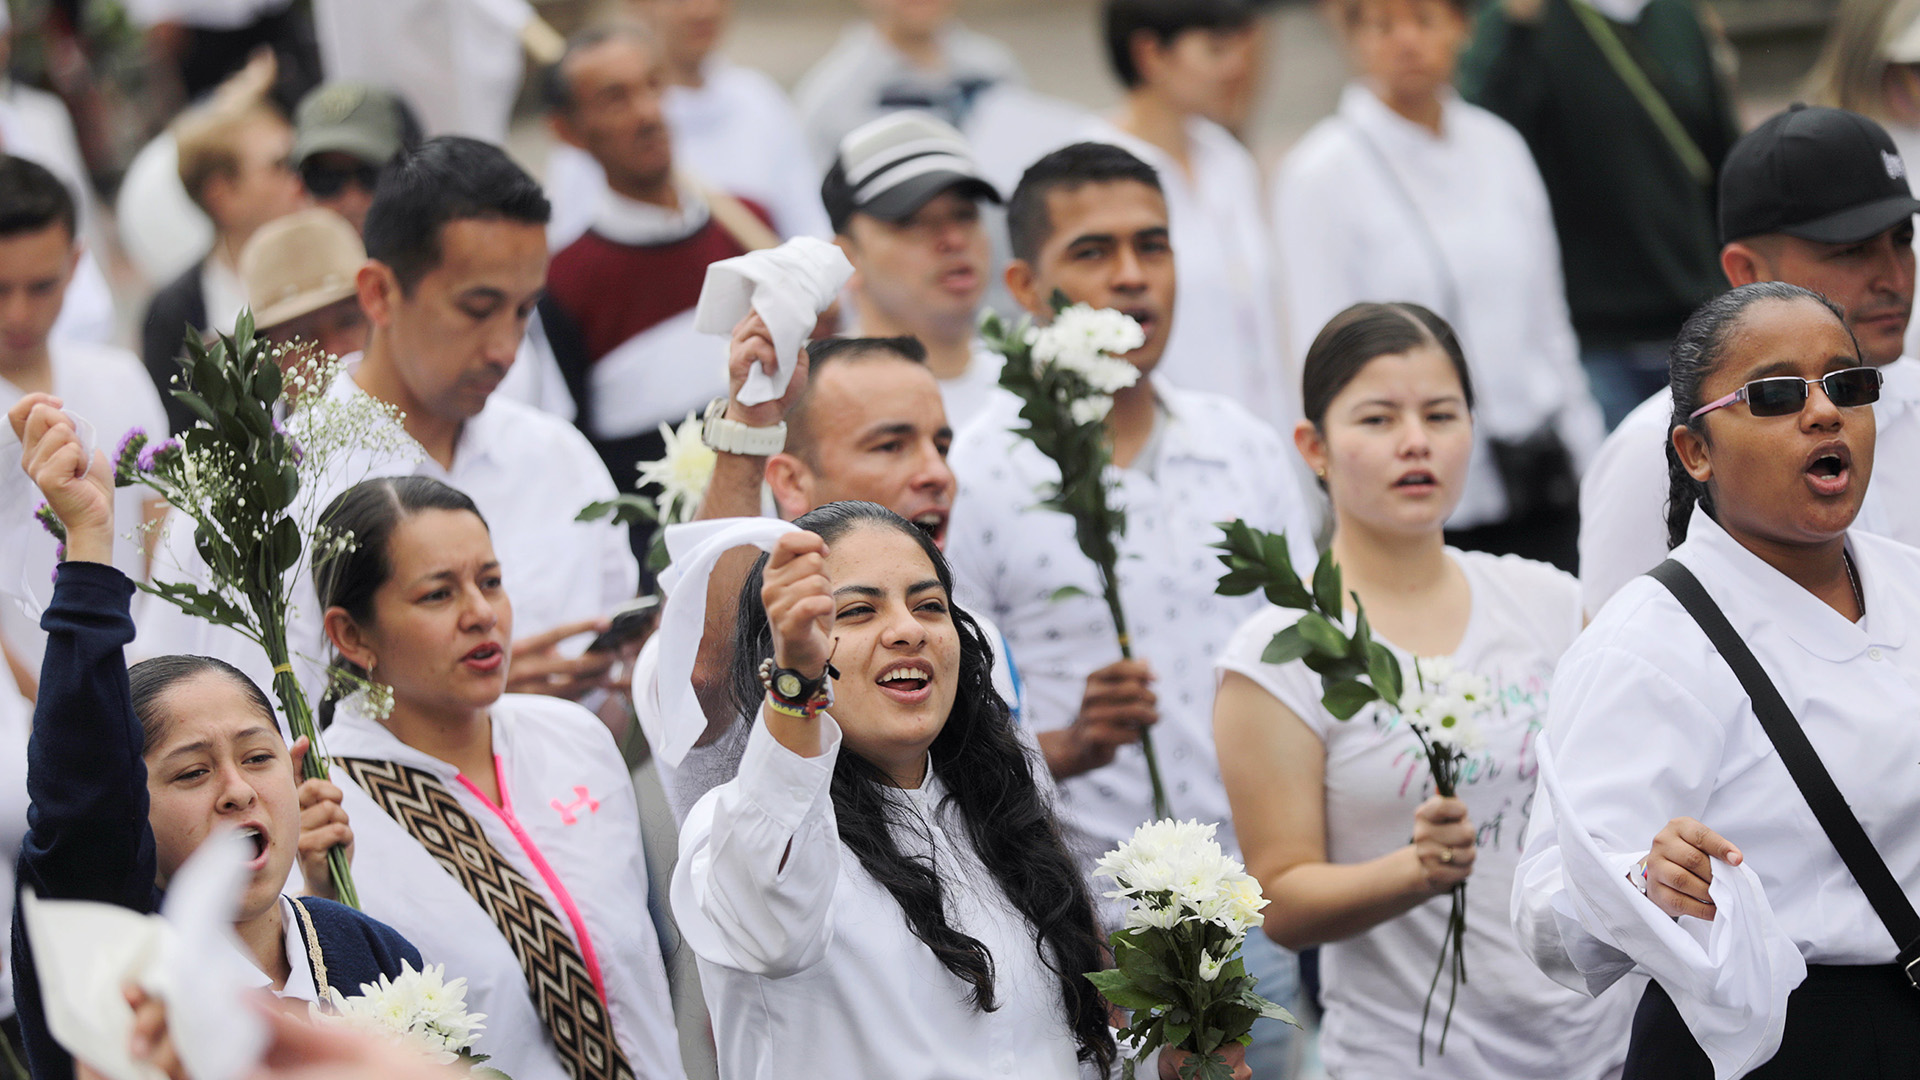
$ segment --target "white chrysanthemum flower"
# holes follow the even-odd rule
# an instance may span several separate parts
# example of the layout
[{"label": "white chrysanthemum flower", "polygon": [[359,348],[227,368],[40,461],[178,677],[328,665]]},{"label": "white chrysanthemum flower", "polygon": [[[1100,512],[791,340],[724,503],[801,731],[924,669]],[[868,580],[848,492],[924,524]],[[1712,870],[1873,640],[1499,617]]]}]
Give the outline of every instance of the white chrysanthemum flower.
[{"label": "white chrysanthemum flower", "polygon": [[1137,322],[1121,312],[1078,304],[1060,311],[1049,326],[1029,329],[1026,335],[1036,369],[1052,366],[1074,373],[1085,383],[1091,393],[1108,395],[1138,382],[1139,372],[1132,364],[1118,358],[1141,347],[1147,338]]},{"label": "white chrysanthemum flower", "polygon": [[1199,969],[1198,973],[1202,981],[1209,983],[1216,981],[1225,965],[1228,957],[1216,957],[1206,950],[1202,950],[1199,959]]},{"label": "white chrysanthemum flower", "polygon": [[662,523],[675,523],[691,520],[701,504],[714,471],[717,455],[701,438],[702,420],[691,411],[677,430],[662,422],[659,428],[665,442],[665,455],[658,460],[641,464],[639,481],[642,487],[658,483],[662,489],[655,501]]},{"label": "white chrysanthemum flower", "polygon": [[1459,753],[1475,753],[1485,744],[1479,718],[1494,706],[1491,682],[1483,676],[1456,668],[1449,658],[1416,658],[1415,665],[1417,682],[1403,693],[1400,704],[1402,718],[1436,748]]},{"label": "white chrysanthemum flower", "polygon": [[1151,927],[1165,929],[1186,921],[1210,922],[1228,931],[1236,944],[1259,919],[1266,902],[1253,878],[1246,874],[1242,864],[1223,853],[1214,837],[1215,825],[1167,820],[1142,825],[1130,840],[1100,859],[1094,874],[1114,879],[1117,887],[1106,897],[1133,901],[1126,922],[1130,928]]},{"label": "white chrysanthemum flower", "polygon": [[1070,414],[1075,423],[1082,425],[1104,421],[1112,407],[1112,398],[1104,393],[1074,400],[1070,406]]},{"label": "white chrysanthemum flower", "polygon": [[329,987],[329,1010],[311,1009],[317,1020],[345,1025],[412,1048],[439,1064],[450,1064],[475,1044],[484,1025],[485,1014],[469,1013],[465,1007],[466,979],[444,980],[444,965],[433,965],[420,972],[405,963],[400,978],[381,977],[377,984],[362,984],[360,995],[349,998]]}]

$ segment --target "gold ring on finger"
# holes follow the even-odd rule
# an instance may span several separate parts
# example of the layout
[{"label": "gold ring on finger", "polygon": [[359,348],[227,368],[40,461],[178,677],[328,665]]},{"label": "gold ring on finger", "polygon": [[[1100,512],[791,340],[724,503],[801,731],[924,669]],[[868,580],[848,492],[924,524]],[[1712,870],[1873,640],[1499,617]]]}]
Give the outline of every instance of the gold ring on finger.
[{"label": "gold ring on finger", "polygon": [[1453,849],[1449,847],[1443,847],[1440,857],[1440,861],[1445,864],[1452,864],[1455,860]]}]

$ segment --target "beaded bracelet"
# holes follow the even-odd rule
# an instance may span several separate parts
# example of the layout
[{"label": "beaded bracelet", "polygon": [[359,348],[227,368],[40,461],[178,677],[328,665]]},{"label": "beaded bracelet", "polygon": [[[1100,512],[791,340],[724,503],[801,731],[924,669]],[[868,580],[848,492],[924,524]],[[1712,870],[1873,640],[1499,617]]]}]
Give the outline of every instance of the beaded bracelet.
[{"label": "beaded bracelet", "polygon": [[825,704],[818,696],[809,700],[805,706],[797,707],[781,700],[771,692],[766,695],[765,706],[771,712],[787,717],[804,721],[812,721]]}]

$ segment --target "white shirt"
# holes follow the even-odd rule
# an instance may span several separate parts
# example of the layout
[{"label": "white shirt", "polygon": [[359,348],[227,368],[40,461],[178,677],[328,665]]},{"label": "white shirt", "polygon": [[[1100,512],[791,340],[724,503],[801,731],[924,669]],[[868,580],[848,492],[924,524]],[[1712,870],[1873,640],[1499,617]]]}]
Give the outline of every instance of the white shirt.
[{"label": "white shirt", "polygon": [[[330,755],[393,761],[435,775],[484,832],[493,849],[539,893],[569,933],[600,987],[619,1043],[640,1080],[683,1077],[664,966],[653,925],[645,915],[648,890],[637,803],[619,752],[599,719],[573,703],[543,696],[505,695],[489,710],[501,803],[497,807],[453,766],[403,744],[385,727],[344,704],[324,736]],[[355,834],[354,875],[364,913],[390,925],[417,946],[427,964],[445,963],[448,976],[468,978],[467,1008],[488,1016],[477,1050],[493,1056],[491,1065],[517,1080],[562,1080],[566,1076],[512,949],[486,913],[442,866],[344,773],[335,775]]]},{"label": "white shirt", "polygon": [[[758,204],[770,213],[775,231],[784,238],[807,235],[829,240],[833,233],[820,198],[819,180],[810,168],[794,166],[810,159],[797,114],[781,88],[763,72],[710,57],[702,67],[702,86],[668,86],[663,99],[676,165],[716,188]],[[604,172],[588,152],[557,142],[549,152],[544,180],[554,213],[548,228],[551,249],[558,251],[583,233],[590,224],[606,186]]]},{"label": "white shirt", "polygon": [[[1223,849],[1238,852],[1212,739],[1213,665],[1237,625],[1259,608],[1259,597],[1218,597],[1213,590],[1224,570],[1209,546],[1220,537],[1214,523],[1243,517],[1256,528],[1286,532],[1296,565],[1311,568],[1317,558],[1302,496],[1285,462],[1290,451],[1273,430],[1228,399],[1154,381],[1154,389],[1166,408],[1154,462],[1112,472],[1114,502],[1128,517],[1117,571],[1136,656],[1153,667],[1160,720],[1151,733],[1174,815],[1218,824]],[[1005,632],[1025,685],[1028,726],[1040,733],[1069,726],[1077,715],[1089,673],[1121,659],[1114,626],[1101,594],[1098,570],[1076,545],[1070,517],[1037,507],[1040,486],[1058,477],[1051,460],[1014,432],[1018,402],[1004,392],[956,438],[950,460],[960,483],[946,546],[961,606],[990,616]],[[1145,758],[1137,745],[1122,747],[1113,763],[1061,782],[1059,811],[1071,849],[1089,866],[1153,816]],[[1053,599],[1068,584],[1084,589],[1084,595]]]},{"label": "white shirt", "polygon": [[227,265],[215,254],[209,254],[202,262],[199,271],[207,322],[199,329],[205,332],[217,331],[230,333],[240,312],[249,305],[244,285],[235,270]]},{"label": "white shirt", "polygon": [[[1437,897],[1399,916],[1321,948],[1324,1015],[1320,1046],[1329,1073],[1346,1078],[1450,1077],[1492,1079],[1602,1077],[1622,1062],[1635,998],[1617,991],[1596,999],[1568,990],[1542,974],[1516,944],[1509,926],[1508,899],[1535,791],[1534,739],[1544,726],[1554,665],[1582,628],[1577,581],[1543,562],[1449,549],[1449,556],[1467,577],[1472,600],[1466,631],[1451,659],[1458,668],[1490,679],[1498,707],[1479,721],[1487,744],[1466,766],[1459,792],[1477,829],[1477,855],[1469,883],[1465,956],[1470,978],[1461,985],[1445,1055],[1432,1053],[1448,989],[1443,980],[1429,1025],[1426,1067],[1416,1065],[1423,1005],[1450,915],[1450,897]],[[1376,704],[1343,723],[1324,710],[1321,679],[1300,663],[1266,665],[1259,657],[1275,633],[1297,621],[1298,611],[1269,607],[1240,627],[1218,665],[1247,677],[1292,711],[1325,745],[1327,861],[1354,865],[1405,847],[1416,808],[1433,792],[1417,738]],[[1412,654],[1392,646],[1411,682]]]},{"label": "white shirt", "polygon": [[1343,92],[1337,114],[1318,123],[1287,157],[1274,184],[1273,202],[1292,356],[1298,364],[1330,318],[1355,302],[1415,301],[1445,317],[1460,337],[1476,393],[1475,444],[1465,492],[1448,525],[1459,528],[1501,521],[1508,515],[1506,497],[1487,439],[1519,440],[1552,422],[1580,466],[1588,462],[1604,434],[1602,415],[1588,388],[1566,303],[1558,243],[1545,188],[1524,140],[1505,121],[1447,91],[1442,96],[1441,135],[1392,112],[1365,85],[1351,84]]},{"label": "white shirt", "polygon": [[793,95],[820,176],[825,174],[836,157],[841,139],[864,123],[900,109],[928,110],[957,128],[964,128],[974,99],[994,85],[1007,82],[1020,84],[1026,81],[1012,53],[998,41],[953,22],[936,32],[942,62],[936,71],[922,68],[886,41],[870,21],[850,22],[833,48],[798,81]]},{"label": "white shirt", "polygon": [[993,399],[999,389],[999,378],[1005,357],[977,341],[973,345],[968,367],[958,376],[938,380],[945,413],[950,427],[957,431],[982,412]]},{"label": "white shirt", "polygon": [[104,238],[88,171],[80,151],[72,119],[64,103],[51,93],[0,77],[0,151],[34,161],[55,174],[68,186],[77,207],[78,237],[83,243],[79,262],[51,334],[54,339],[109,344],[116,340],[119,331],[112,292],[93,252]]},{"label": "white shirt", "polygon": [[[26,787],[27,755],[33,707],[16,689],[12,677],[0,678],[0,914],[10,927],[15,899],[15,877],[17,858],[27,833],[29,801]],[[10,967],[10,949],[0,951],[0,1018],[11,1017],[15,1012]]]},{"label": "white shirt", "polygon": [[819,720],[826,753],[805,759],[782,747],[761,724],[755,724],[737,777],[701,798],[684,825],[671,893],[674,916],[699,961],[702,986],[713,1021],[721,1075],[738,1080],[805,1080],[880,1075],[907,1080],[946,1080],[961,1077],[1077,1078],[1080,1071],[1057,980],[1038,959],[1032,925],[1015,909],[974,852],[957,811],[939,808],[946,789],[931,771],[919,790],[887,792],[906,820],[892,830],[904,855],[927,858],[940,876],[947,921],[986,946],[992,958],[999,1009],[982,1013],[969,1002],[970,986],[946,970],[912,931],[897,901],[864,870],[839,839],[829,786],[841,745],[840,728],[824,713]]},{"label": "white shirt", "polygon": [[512,109],[523,75],[521,31],[535,15],[527,0],[318,0],[313,9],[314,26],[327,81],[363,81],[392,88],[416,111],[428,137],[449,134],[465,135],[504,145]]},{"label": "white shirt", "polygon": [[[167,436],[167,420],[157,392],[143,364],[130,353],[116,347],[55,340],[49,342],[53,393],[62,399],[67,410],[86,419],[94,428],[97,446],[111,461],[127,432],[138,427],[157,440]],[[56,541],[29,517],[42,498],[22,473],[0,480],[0,520],[6,523],[0,530],[0,575],[0,593],[29,592],[41,606],[51,598],[51,582],[56,563]],[[144,580],[146,562],[140,537],[145,502],[155,494],[143,485],[115,488],[114,565],[134,581]],[[38,611],[30,615],[9,597],[0,597],[0,632],[24,662],[38,670],[46,637],[38,624]],[[8,409],[24,395],[20,389],[0,377],[0,409]]]},{"label": "white shirt", "polygon": [[215,241],[214,225],[188,195],[178,175],[178,144],[170,130],[162,130],[135,154],[124,175],[114,204],[119,242],[151,288],[163,286],[193,266]]},{"label": "white shirt", "polygon": [[[1631,411],[1605,441],[1581,483],[1579,552],[1584,604],[1589,615],[1597,615],[1606,601],[1636,576],[1645,573],[1666,557],[1669,477],[1666,455],[1672,408],[1670,391],[1663,389]],[[1920,546],[1920,442],[1920,359],[1906,356],[1881,367],[1884,378],[1880,401],[1873,406],[1876,423],[1875,467],[1854,529]]]},{"label": "white shirt", "polygon": [[[1758,721],[1738,679],[1666,587],[1644,576],[1628,583],[1598,614],[1557,668],[1547,735],[1565,796],[1602,855],[1624,868],[1642,859],[1655,835],[1674,817],[1694,817],[1736,845],[1761,886],[1773,920],[1809,964],[1891,963],[1898,949],[1827,838]],[[1865,618],[1852,623],[1743,547],[1702,512],[1694,511],[1687,541],[1671,553],[1697,577],[1768,674],[1891,872],[1910,898],[1920,902],[1920,790],[1920,637],[1910,628],[1920,615],[1920,551],[1855,529],[1846,536],[1865,601]],[[1563,857],[1550,813],[1535,810],[1514,895],[1513,923],[1524,948],[1556,979],[1602,985],[1634,965],[1608,928],[1586,923],[1562,873]],[[1707,924],[1682,916],[1680,927],[1704,942]]]},{"label": "white shirt", "polygon": [[[566,623],[605,615],[636,592],[639,574],[623,527],[574,519],[587,504],[614,497],[615,489],[601,460],[577,430],[554,417],[496,394],[462,429],[450,471],[420,451],[418,459],[357,454],[314,482],[329,485],[321,507],[349,483],[376,477],[419,475],[441,480],[471,496],[486,519],[514,609],[514,633],[517,640]],[[263,651],[235,633],[187,615],[168,602],[142,594],[135,613],[140,635],[134,647],[143,655],[182,651],[216,656],[238,666],[264,687],[271,683],[271,667]],[[325,660],[329,655],[309,565],[297,568],[288,629],[296,670],[316,701]],[[190,527],[170,527],[154,566],[157,578],[203,581],[207,572],[193,548]],[[328,393],[363,394],[350,376],[342,376]]]},{"label": "white shirt", "polygon": [[1170,339],[1155,375],[1181,386],[1229,396],[1270,426],[1290,433],[1300,414],[1297,374],[1285,360],[1276,310],[1277,286],[1272,258],[1272,234],[1265,210],[1259,168],[1246,148],[1223,127],[1196,116],[1185,120],[1191,171],[1184,170],[1169,155],[1102,120],[1090,126],[1083,137],[1120,145],[1156,169],[1166,200],[1178,283]]}]

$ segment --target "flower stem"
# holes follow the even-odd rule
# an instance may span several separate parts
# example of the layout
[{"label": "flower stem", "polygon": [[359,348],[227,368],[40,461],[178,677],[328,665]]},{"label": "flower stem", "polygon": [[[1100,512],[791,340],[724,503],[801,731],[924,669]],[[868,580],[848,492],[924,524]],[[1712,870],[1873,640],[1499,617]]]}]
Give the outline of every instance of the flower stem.
[{"label": "flower stem", "polygon": [[[263,644],[274,667],[273,688],[286,717],[291,737],[296,740],[305,735],[309,741],[309,748],[302,765],[303,779],[327,779],[329,774],[326,758],[306,695],[293,673],[285,631],[285,610],[265,611],[256,606],[256,611],[263,615]],[[335,899],[352,908],[360,908],[345,847],[337,846],[328,851],[329,874]]]},{"label": "flower stem", "polygon": [[[1122,657],[1129,660],[1133,658],[1130,635],[1120,596],[1116,570],[1109,561],[1102,559],[1099,563],[1104,598],[1115,626]],[[1140,731],[1141,746],[1147,765],[1151,789],[1154,820],[1170,819],[1173,815],[1165,791],[1153,743],[1150,729],[1143,727]]]}]

